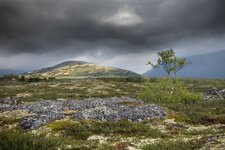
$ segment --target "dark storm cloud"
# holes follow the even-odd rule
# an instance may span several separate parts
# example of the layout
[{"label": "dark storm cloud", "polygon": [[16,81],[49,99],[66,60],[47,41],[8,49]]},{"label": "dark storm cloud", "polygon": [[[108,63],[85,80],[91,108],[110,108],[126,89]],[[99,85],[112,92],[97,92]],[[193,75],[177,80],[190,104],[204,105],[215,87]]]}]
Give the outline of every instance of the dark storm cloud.
[{"label": "dark storm cloud", "polygon": [[155,49],[171,46],[176,42],[195,38],[198,39],[216,37],[218,38],[225,34],[225,1],[221,0],[131,0],[42,0],[0,0],[0,52],[9,55],[14,55],[23,53],[38,54],[45,53],[72,54],[80,54],[84,52],[94,53],[100,47],[108,49],[108,53],[133,53],[139,51],[144,51],[147,49]]}]

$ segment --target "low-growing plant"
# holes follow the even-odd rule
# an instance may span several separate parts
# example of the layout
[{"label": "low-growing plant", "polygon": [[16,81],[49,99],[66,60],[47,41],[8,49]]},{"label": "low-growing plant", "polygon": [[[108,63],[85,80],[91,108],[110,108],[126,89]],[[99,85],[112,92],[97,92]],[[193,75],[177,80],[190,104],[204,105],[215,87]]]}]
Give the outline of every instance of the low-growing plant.
[{"label": "low-growing plant", "polygon": [[139,91],[138,97],[141,99],[145,100],[146,102],[163,103],[183,103],[188,104],[193,103],[202,99],[202,95],[192,92],[188,89],[182,81],[178,79],[174,79],[173,82],[171,82],[166,78],[162,78],[159,82],[155,83],[149,83],[146,88],[143,89]]},{"label": "low-growing plant", "polygon": [[129,137],[136,136],[142,136],[156,138],[161,137],[165,137],[166,135],[164,134],[158,129],[153,128],[148,125],[140,123],[133,122],[127,121],[118,121],[114,122],[100,121],[89,120],[85,120],[81,121],[74,122],[70,121],[60,121],[54,122],[48,126],[54,131],[60,131],[64,136],[73,137],[78,140],[86,140],[89,136],[97,134],[110,135],[121,135]]},{"label": "low-growing plant", "polygon": [[202,140],[198,140],[194,141],[195,140],[184,142],[186,141],[174,141],[170,140],[164,141],[166,140],[160,140],[160,141],[153,144],[146,145],[141,149],[146,150],[185,150],[198,149],[202,147],[202,145],[206,142]]},{"label": "low-growing plant", "polygon": [[37,136],[26,133],[18,132],[19,131],[2,130],[4,131],[0,131],[0,149],[3,150],[47,150],[51,149],[52,150],[56,150],[59,145],[60,145],[60,141],[59,140],[46,138],[47,137],[40,135],[41,136]]},{"label": "low-growing plant", "polygon": [[[180,114],[178,115],[182,117],[182,121],[184,121],[188,123],[199,124],[209,125],[212,124],[216,124],[220,123],[221,124],[225,124],[225,104],[224,100],[214,100],[210,101],[199,101],[193,104],[188,105],[184,104],[160,104],[174,111]],[[176,114],[173,114],[169,113],[168,117],[177,119],[176,118]]]}]

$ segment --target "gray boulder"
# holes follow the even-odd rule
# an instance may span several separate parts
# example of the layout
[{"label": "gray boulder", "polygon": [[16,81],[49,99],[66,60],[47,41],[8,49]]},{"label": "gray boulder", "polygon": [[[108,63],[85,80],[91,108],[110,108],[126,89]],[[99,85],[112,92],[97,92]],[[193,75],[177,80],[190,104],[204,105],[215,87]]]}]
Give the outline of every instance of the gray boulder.
[{"label": "gray boulder", "polygon": [[220,90],[214,87],[212,88],[211,88],[207,91],[207,95],[203,98],[206,100],[221,99],[225,99],[225,89]]},{"label": "gray boulder", "polygon": [[41,114],[37,114],[39,115],[25,117],[20,123],[20,126],[24,129],[35,129],[41,126],[42,125],[46,124],[57,119],[60,119],[64,117],[60,114],[56,113],[55,114],[53,113],[51,114],[46,114],[48,115]]},{"label": "gray boulder", "polygon": [[19,104],[21,99],[19,97],[15,96],[10,96],[12,97],[2,98],[0,99],[0,103],[3,104],[16,105],[18,105]]},{"label": "gray boulder", "polygon": [[66,111],[64,110],[72,110],[72,118],[77,120],[82,119],[90,119],[103,120],[110,121],[125,120],[137,121],[147,119],[158,118],[163,119],[167,115],[166,111],[162,108],[158,106],[153,104],[149,105],[150,104],[146,104],[141,100],[137,100],[132,98],[126,97],[117,98],[113,97],[111,98],[93,98],[85,100],[70,100],[62,101],[44,100],[36,103],[25,105],[12,105],[8,104],[0,105],[0,110],[9,109],[24,109],[30,111],[34,115],[23,118],[20,123],[21,127],[25,129],[35,129],[43,125],[55,120],[62,119]]},{"label": "gray boulder", "polygon": [[93,119],[111,121],[123,120],[125,119],[127,120],[138,121],[146,119],[158,118],[163,119],[166,115],[166,114],[165,110],[164,110],[158,106],[154,105],[133,106],[126,106],[115,104],[110,105],[112,106],[98,106],[93,108],[87,109],[85,109],[74,114],[74,119]]}]

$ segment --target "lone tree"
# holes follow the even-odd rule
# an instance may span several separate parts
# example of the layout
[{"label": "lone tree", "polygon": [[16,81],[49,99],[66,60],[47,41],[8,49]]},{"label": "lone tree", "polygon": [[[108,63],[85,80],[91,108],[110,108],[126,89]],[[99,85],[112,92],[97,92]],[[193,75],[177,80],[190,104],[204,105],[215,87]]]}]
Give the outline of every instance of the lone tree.
[{"label": "lone tree", "polygon": [[185,58],[177,57],[175,56],[175,52],[171,49],[167,49],[169,50],[162,51],[158,53],[159,57],[156,64],[151,63],[153,62],[148,61],[147,64],[147,65],[151,65],[154,68],[164,67],[163,68],[166,72],[167,73],[167,77],[168,77],[170,81],[171,77],[172,72],[174,75],[181,69],[186,65],[190,63],[191,62],[187,62]]}]

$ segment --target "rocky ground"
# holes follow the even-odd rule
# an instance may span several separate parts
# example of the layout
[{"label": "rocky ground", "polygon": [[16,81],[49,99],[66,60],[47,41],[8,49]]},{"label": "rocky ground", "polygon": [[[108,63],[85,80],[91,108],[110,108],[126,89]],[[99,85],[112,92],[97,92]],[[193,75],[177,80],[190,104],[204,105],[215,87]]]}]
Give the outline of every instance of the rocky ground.
[{"label": "rocky ground", "polygon": [[162,108],[156,105],[152,104],[146,104],[141,100],[137,100],[132,98],[126,97],[118,98],[115,97],[111,98],[93,98],[85,100],[68,100],[64,101],[50,100],[43,100],[39,102],[31,104],[25,104],[27,105],[18,104],[20,99],[14,100],[17,98],[6,99],[2,99],[0,105],[0,111],[15,110],[22,110],[27,111],[28,114],[32,114],[23,118],[20,123],[21,127],[25,129],[35,129],[43,125],[55,120],[59,120],[64,118],[69,115],[73,119],[77,120],[82,119],[93,119],[105,121],[114,121],[123,120],[138,121],[146,119],[151,119],[156,118],[163,119],[167,115],[166,111]]},{"label": "rocky ground", "polygon": [[[178,107],[170,108],[164,105],[160,105],[148,104],[141,100],[128,97],[94,98],[84,99],[86,98],[70,100],[63,98],[44,98],[52,100],[41,100],[34,102],[27,102],[20,96],[4,98],[0,98],[0,132],[6,131],[7,135],[15,130],[19,131],[19,135],[15,136],[16,140],[19,136],[23,136],[30,133],[36,137],[42,134],[46,135],[46,139],[54,137],[68,141],[58,145],[59,149],[65,149],[59,146],[64,146],[69,149],[81,149],[84,147],[87,149],[114,149],[118,150],[129,149],[148,149],[153,146],[158,147],[163,143],[164,147],[185,146],[199,145],[197,149],[206,150],[210,149],[217,150],[223,150],[225,145],[224,126],[224,98],[225,92],[224,87],[206,89],[204,93],[205,104],[196,106],[199,109],[188,109],[188,113],[195,114],[196,111],[200,115],[204,113],[208,117],[202,122],[193,124],[183,119],[188,119],[183,112],[177,109]],[[49,95],[54,95],[54,92]]]},{"label": "rocky ground", "polygon": [[222,99],[225,99],[225,89],[221,89],[221,90],[215,87],[213,87],[209,89],[208,90],[205,96],[204,97],[205,100]]}]

